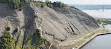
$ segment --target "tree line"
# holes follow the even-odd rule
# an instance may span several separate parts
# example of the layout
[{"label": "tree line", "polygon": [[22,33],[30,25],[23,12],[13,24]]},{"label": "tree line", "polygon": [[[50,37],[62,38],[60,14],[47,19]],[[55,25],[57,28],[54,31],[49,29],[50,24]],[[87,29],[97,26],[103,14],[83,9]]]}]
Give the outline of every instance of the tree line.
[{"label": "tree line", "polygon": [[[14,9],[18,9],[22,10],[24,6],[26,3],[34,1],[35,0],[0,0],[0,3],[8,3],[10,7]],[[48,0],[47,0],[44,2],[41,1],[43,0],[39,0],[34,2],[36,3],[36,4],[42,7],[47,6],[51,8],[56,7],[61,7],[59,8],[63,7],[66,7],[67,5],[61,2],[52,2]]]},{"label": "tree line", "polygon": [[26,0],[0,0],[0,3],[8,3],[8,4],[11,8],[18,9],[22,9],[24,6],[26,2]]}]

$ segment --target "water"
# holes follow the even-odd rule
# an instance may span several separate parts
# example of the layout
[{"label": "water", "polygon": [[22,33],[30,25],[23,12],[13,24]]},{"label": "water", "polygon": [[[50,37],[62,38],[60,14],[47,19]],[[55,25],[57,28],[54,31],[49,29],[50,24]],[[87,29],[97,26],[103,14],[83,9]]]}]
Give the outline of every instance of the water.
[{"label": "water", "polygon": [[104,35],[98,36],[95,38],[82,48],[80,49],[111,49],[111,34],[107,34],[109,35]]},{"label": "water", "polygon": [[104,18],[111,19],[111,5],[77,5],[69,4],[69,6],[74,6],[79,9],[86,13],[95,18]]},{"label": "water", "polygon": [[[91,41],[83,47],[80,49],[111,49],[111,34],[107,34],[109,35],[104,35],[98,36]],[[109,23],[108,25],[104,25],[104,27],[110,30],[111,30],[111,25]]]},{"label": "water", "polygon": [[[79,9],[80,9],[84,12],[95,18],[102,18],[111,19],[111,5],[72,5],[70,6],[74,6]],[[104,35],[98,36],[91,41],[83,47],[80,49],[111,49],[111,34],[107,34],[109,35]],[[103,26],[111,31],[111,24],[107,24],[109,25],[105,25]]]},{"label": "water", "polygon": [[84,12],[95,18],[102,18],[111,19],[111,9],[107,9],[103,10],[101,9],[99,10],[81,10]]},{"label": "water", "polygon": [[103,26],[111,31],[111,24],[108,24],[106,25]]},{"label": "water", "polygon": [[69,4],[69,6],[73,6],[79,9],[84,10],[93,10],[106,9],[111,9],[111,5],[81,5],[73,4]]}]

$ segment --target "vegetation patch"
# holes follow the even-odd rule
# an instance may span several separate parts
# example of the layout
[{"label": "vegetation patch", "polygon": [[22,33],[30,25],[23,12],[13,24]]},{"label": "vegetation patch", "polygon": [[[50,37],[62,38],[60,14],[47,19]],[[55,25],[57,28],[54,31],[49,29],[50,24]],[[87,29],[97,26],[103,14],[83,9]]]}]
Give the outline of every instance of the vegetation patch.
[{"label": "vegetation patch", "polygon": [[85,36],[84,39],[90,38],[91,37],[97,33],[92,33],[90,34]]},{"label": "vegetation patch", "polygon": [[44,49],[42,48],[46,45],[46,41],[43,37],[42,39],[40,32],[36,32],[38,33],[34,33],[31,37],[27,36],[25,38],[23,49]]},{"label": "vegetation patch", "polygon": [[91,33],[90,33],[84,36],[84,39],[87,39],[95,35],[96,34],[109,32],[109,30],[104,28],[100,30],[95,31],[97,32]]},{"label": "vegetation patch", "polygon": [[13,31],[18,32],[18,28],[17,28]]},{"label": "vegetation patch", "polygon": [[99,24],[104,24],[102,25],[111,24],[111,19],[104,19],[106,18],[101,19],[103,18],[99,19],[95,18],[96,22]]},{"label": "vegetation patch", "polygon": [[48,1],[44,2],[40,1],[35,1],[34,4],[35,4],[42,7],[46,6],[51,8],[58,7],[60,8],[68,6],[68,5],[61,2],[54,2]]},{"label": "vegetation patch", "polygon": [[22,49],[22,45],[19,44],[22,43],[20,38],[18,39],[17,40],[15,44],[15,48],[13,49]]},{"label": "vegetation patch", "polygon": [[6,31],[10,31],[10,27],[8,27],[7,26]]},{"label": "vegetation patch", "polygon": [[84,39],[82,40],[76,41],[74,44],[77,46],[82,44],[85,40]]},{"label": "vegetation patch", "polygon": [[19,9],[19,10],[23,9],[24,6],[26,2],[26,0],[0,0],[0,3],[8,3],[11,8],[15,9]]},{"label": "vegetation patch", "polygon": [[73,6],[70,6],[70,7],[75,9],[78,10],[79,10],[79,9]]},{"label": "vegetation patch", "polygon": [[2,37],[0,37],[0,49],[13,49],[13,37],[12,39],[11,35],[9,31],[10,31],[10,28],[8,26],[6,29],[7,31],[3,33]]},{"label": "vegetation patch", "polygon": [[74,47],[81,45],[81,44],[90,38],[95,35],[97,35],[101,33],[105,33],[110,31],[109,30],[104,28],[100,28],[95,31],[91,31],[93,32],[87,34],[81,38],[79,38],[80,40],[75,41],[74,44],[75,46]]},{"label": "vegetation patch", "polygon": [[[32,2],[33,3],[37,5],[42,7],[43,8],[45,6],[52,8],[59,7],[60,8],[65,7],[69,6],[68,5],[61,2],[55,1],[57,2],[52,2],[48,0],[47,0],[44,2],[40,0],[36,1],[32,0],[28,1],[29,0],[0,0],[0,3],[5,3],[9,4],[10,7],[14,9],[17,9],[22,10],[24,8],[25,4]],[[76,9],[79,10],[77,8],[71,6],[71,7]]]},{"label": "vegetation patch", "polygon": [[53,3],[49,1],[50,2],[46,2],[47,6],[51,8],[55,7],[59,7],[60,8],[68,6],[68,5],[61,2],[53,2]]}]

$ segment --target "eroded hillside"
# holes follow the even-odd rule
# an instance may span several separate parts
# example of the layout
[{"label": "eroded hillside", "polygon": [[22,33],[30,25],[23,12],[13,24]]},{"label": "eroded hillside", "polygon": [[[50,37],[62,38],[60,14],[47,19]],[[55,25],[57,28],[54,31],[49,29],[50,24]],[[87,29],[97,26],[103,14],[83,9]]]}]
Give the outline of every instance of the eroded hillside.
[{"label": "eroded hillside", "polygon": [[[70,40],[70,38],[72,38],[76,39],[94,30],[99,27],[98,25],[93,18],[80,10],[75,9],[73,8],[67,7],[57,8],[59,7],[50,8],[46,6],[45,7],[41,7],[34,4],[29,4],[25,5],[24,9],[21,11],[11,9],[7,4],[0,4],[0,36],[2,36],[2,35],[5,31],[7,27],[10,27],[10,32],[13,38],[14,38],[13,42],[14,40],[14,45],[13,47],[17,49],[22,49],[20,48],[28,49],[33,48],[31,49],[38,48],[38,46],[40,46],[39,48],[43,46],[43,47],[45,49],[49,49],[51,47],[53,49],[59,49],[60,46],[64,46],[60,43],[66,41],[66,40]],[[17,27],[18,31],[16,34],[14,31]],[[46,46],[43,45],[48,45]]]}]

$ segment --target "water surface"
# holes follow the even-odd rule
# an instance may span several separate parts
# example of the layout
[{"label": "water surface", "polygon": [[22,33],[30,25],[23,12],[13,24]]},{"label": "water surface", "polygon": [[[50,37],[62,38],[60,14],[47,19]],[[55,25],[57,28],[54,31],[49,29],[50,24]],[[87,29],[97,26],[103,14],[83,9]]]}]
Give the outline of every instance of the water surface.
[{"label": "water surface", "polygon": [[111,19],[111,9],[103,9],[105,10],[101,9],[99,10],[81,10],[84,12],[95,18],[104,18]]},{"label": "water surface", "polygon": [[109,35],[104,35],[98,36],[91,41],[82,48],[80,49],[111,49],[111,34],[107,34]]},{"label": "water surface", "polygon": [[[111,34],[106,34],[108,35],[104,35],[98,36],[91,41],[83,47],[81,48],[84,49],[111,49]],[[110,30],[111,30],[111,25],[109,23],[108,25],[104,25],[104,27]]]}]

